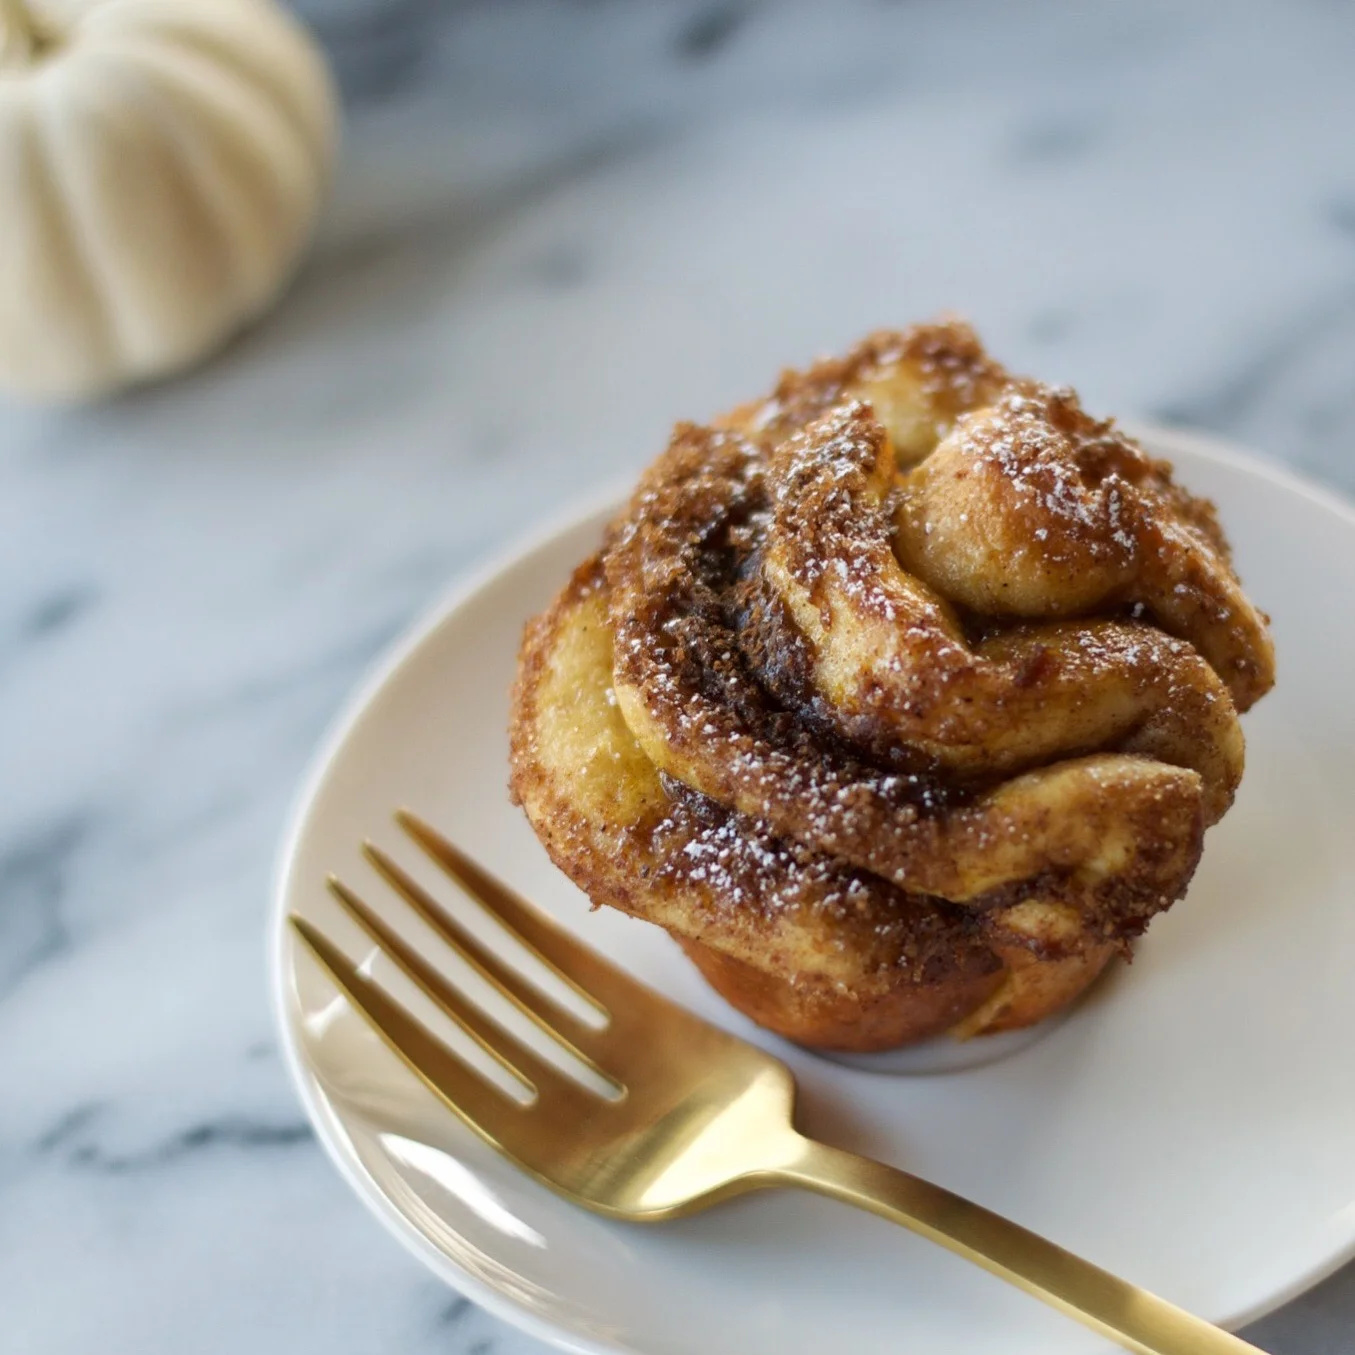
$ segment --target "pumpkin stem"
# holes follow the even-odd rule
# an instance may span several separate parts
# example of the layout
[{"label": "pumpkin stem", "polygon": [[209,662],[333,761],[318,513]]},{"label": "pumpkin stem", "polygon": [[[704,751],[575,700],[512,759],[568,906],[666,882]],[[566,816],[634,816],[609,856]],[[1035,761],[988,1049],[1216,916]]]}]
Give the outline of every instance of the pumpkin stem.
[{"label": "pumpkin stem", "polygon": [[32,18],[23,0],[0,0],[0,69],[29,65],[35,55],[39,45],[38,35],[35,30]]}]

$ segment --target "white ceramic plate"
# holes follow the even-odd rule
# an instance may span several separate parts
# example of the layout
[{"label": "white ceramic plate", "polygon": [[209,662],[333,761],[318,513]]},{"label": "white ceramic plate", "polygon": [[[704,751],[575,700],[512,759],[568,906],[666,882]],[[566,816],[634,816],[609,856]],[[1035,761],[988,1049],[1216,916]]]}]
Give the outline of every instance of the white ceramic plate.
[{"label": "white ceramic plate", "polygon": [[584,898],[553,868],[506,792],[506,706],[519,632],[597,539],[604,512],[579,517],[448,599],[378,669],[323,750],[286,840],[270,940],[278,1021],[299,1092],[329,1153],[363,1201],[434,1271],[488,1309],[569,1350],[727,1355],[918,1351],[946,1355],[1085,1355],[1111,1349],[1076,1325],[902,1230],[825,1200],[788,1193],[751,1196],[686,1221],[645,1228],[604,1221],[562,1202],[493,1156],[397,1064],[294,945],[283,919],[295,910],[364,955],[327,896],[324,875],[336,870],[376,903],[387,897],[358,852],[370,835],[449,896],[390,823],[394,807],[410,806],[639,977],[787,1059],[800,1081],[805,1129],[835,1143],[904,1165],[1001,1212],[1203,1316],[1233,1327],[1281,1303],[1355,1254],[1355,726],[1355,625],[1355,512],[1286,474],[1194,437],[1156,431],[1145,435],[1190,486],[1217,500],[1252,596],[1274,614],[1280,684],[1246,719],[1249,769],[1235,808],[1211,837],[1190,897],[1155,923],[1132,966],[1116,971],[1067,1022],[1005,1059],[963,1071],[905,1078],[823,1061],[758,1032],[712,996],[662,932],[608,911],[590,914]]}]

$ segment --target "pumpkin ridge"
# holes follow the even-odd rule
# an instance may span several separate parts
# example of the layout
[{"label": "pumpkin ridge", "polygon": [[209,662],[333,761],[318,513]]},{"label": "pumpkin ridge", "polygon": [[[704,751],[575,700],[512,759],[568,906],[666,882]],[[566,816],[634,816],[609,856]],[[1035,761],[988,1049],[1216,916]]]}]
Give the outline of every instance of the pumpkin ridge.
[{"label": "pumpkin ridge", "polygon": [[[205,5],[194,9],[193,22],[180,24],[156,14],[154,24],[129,24],[127,14],[121,15],[122,25],[99,31],[99,52],[114,52],[120,47],[165,46],[177,55],[195,56],[219,68],[227,69],[251,88],[261,100],[278,109],[312,158],[327,171],[332,157],[333,121],[328,105],[333,101],[328,73],[319,61],[308,62],[315,85],[308,91],[279,72],[261,70],[258,63],[263,52],[252,32],[231,33],[230,21],[240,17],[235,6]],[[257,12],[251,19],[261,16],[288,30],[286,36],[293,41],[298,54],[305,51],[305,31],[288,15],[258,5],[246,5]],[[218,13],[228,22],[205,32],[200,25],[203,20]]]},{"label": "pumpkin ridge", "polygon": [[[152,368],[162,316],[163,299],[148,294],[149,308],[136,294],[135,276],[116,256],[128,248],[128,234],[108,239],[108,249],[101,253],[96,244],[108,234],[109,222],[105,215],[101,227],[87,233],[87,239],[97,247],[84,251],[100,285],[99,290],[116,342],[137,375]],[[219,226],[190,179],[183,175],[164,173],[159,193],[137,201],[119,220],[136,223],[136,234],[152,238],[152,227],[180,218],[172,234],[210,247],[202,252],[208,263],[173,279],[187,293],[229,281],[232,267]],[[119,105],[124,116],[132,115],[136,121],[130,129],[97,105],[87,111],[99,120],[101,137],[136,137],[178,166],[180,161],[170,123],[148,117],[138,89],[131,97],[123,89]],[[196,353],[211,345],[235,315],[211,320],[200,307],[196,312],[180,309],[178,339]],[[102,214],[96,174],[66,175],[66,190],[72,218],[98,223]],[[183,251],[159,255],[152,271],[170,270],[183,265]],[[166,195],[173,192],[173,206],[166,208]],[[183,217],[192,223],[185,229]]]},{"label": "pumpkin ridge", "polygon": [[[284,239],[288,266],[307,236],[295,226],[302,202],[319,188],[314,181],[292,187],[287,178],[298,157],[288,150],[285,165],[268,118],[233,73],[211,63],[200,68],[212,77],[206,80],[189,79],[152,44],[119,44],[113,50],[140,84],[138,97],[144,104],[161,109],[165,115],[157,119],[166,146],[171,151],[180,176],[206,210],[212,234],[220,243],[232,280],[248,294],[240,313],[249,313],[272,289],[277,270],[265,260],[270,243]],[[174,116],[174,103],[185,98],[193,102],[198,128],[190,128],[190,121]],[[254,124],[255,135],[240,135],[240,124],[247,119]],[[266,262],[251,267],[247,255]],[[228,100],[218,96],[232,85]],[[268,186],[261,196],[259,182]]]},{"label": "pumpkin ridge", "polygon": [[73,264],[73,273],[90,304],[87,308],[92,316],[97,316],[99,356],[106,358],[115,352],[124,339],[103,282],[103,270],[95,261],[90,250],[88,233],[80,230],[69,181],[63,166],[65,155],[56,126],[58,116],[50,98],[38,97],[32,105],[33,148],[37,160],[46,173],[32,176],[31,182],[38,182],[46,200],[45,216],[64,245],[62,252]]}]

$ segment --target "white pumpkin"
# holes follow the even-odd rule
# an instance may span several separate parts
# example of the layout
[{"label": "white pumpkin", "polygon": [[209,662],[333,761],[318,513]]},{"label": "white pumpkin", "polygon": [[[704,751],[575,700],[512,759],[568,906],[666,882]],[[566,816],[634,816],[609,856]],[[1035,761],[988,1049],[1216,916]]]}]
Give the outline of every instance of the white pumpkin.
[{"label": "white pumpkin", "polygon": [[183,367],[222,343],[277,296],[310,236],[331,163],[337,115],[331,82],[320,55],[298,25],[268,0],[0,0],[0,386],[19,396],[80,399]]}]

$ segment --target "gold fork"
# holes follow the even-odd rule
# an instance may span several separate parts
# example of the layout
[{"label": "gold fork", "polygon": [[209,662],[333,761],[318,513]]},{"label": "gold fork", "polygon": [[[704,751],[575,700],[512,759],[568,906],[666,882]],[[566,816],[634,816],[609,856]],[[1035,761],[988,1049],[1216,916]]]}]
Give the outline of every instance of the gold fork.
[{"label": "gold fork", "polygon": [[607,1216],[634,1221],[656,1221],[689,1214],[743,1192],[772,1187],[801,1187],[888,1218],[966,1258],[1140,1355],[1237,1355],[1257,1348],[1114,1276],[984,1207],[908,1173],[803,1137],[793,1126],[795,1085],[790,1070],[773,1056],[697,1017],[638,983],[498,882],[416,816],[401,810],[396,820],[428,855],[597,1015],[594,1025],[532,983],[481,942],[385,853],[368,843],[363,854],[409,906],[493,988],[614,1091],[610,1097],[590,1089],[507,1031],[396,933],[348,887],[332,876],[329,887],[345,911],[429,998],[528,1090],[529,1102],[515,1101],[457,1056],[307,921],[293,914],[291,924],[329,976],[392,1051],[470,1128],[527,1172],[569,1200]]}]

